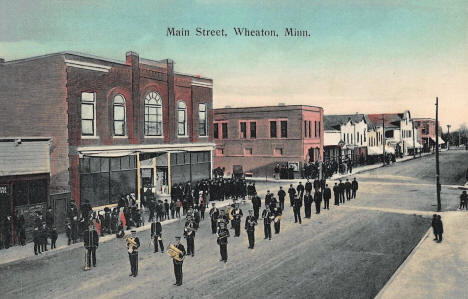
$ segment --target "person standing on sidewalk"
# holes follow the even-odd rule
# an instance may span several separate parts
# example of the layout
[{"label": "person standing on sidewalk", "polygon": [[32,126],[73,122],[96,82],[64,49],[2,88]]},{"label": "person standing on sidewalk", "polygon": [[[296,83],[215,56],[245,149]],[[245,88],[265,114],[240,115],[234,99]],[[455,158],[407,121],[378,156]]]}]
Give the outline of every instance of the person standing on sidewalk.
[{"label": "person standing on sidewalk", "polygon": [[355,177],[352,182],[352,194],[351,198],[355,199],[356,198],[356,194],[358,189],[358,183]]},{"label": "person standing on sidewalk", "polygon": [[340,200],[339,201],[340,197],[340,189],[337,183],[335,181],[335,185],[333,186],[334,200],[334,204],[338,206],[339,206]]},{"label": "person standing on sidewalk", "polygon": [[443,232],[443,224],[440,215],[436,215],[436,219],[435,221],[434,228],[437,240],[437,244],[438,243],[442,242],[443,236],[442,238]]},{"label": "person standing on sidewalk", "polygon": [[329,210],[329,203],[331,196],[331,190],[328,186],[328,184],[326,184],[323,192],[324,208],[325,209]]},{"label": "person standing on sidewalk", "polygon": [[467,209],[468,211],[468,206],[467,208],[468,203],[468,199],[466,191],[463,191],[461,195],[460,196],[460,204],[459,209],[462,210],[463,210],[464,207],[466,211]]}]

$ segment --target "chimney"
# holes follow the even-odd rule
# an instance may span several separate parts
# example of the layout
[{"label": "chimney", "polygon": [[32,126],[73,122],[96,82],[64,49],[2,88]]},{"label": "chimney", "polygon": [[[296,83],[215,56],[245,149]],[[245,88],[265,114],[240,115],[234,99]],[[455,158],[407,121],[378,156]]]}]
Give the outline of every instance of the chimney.
[{"label": "chimney", "polygon": [[140,62],[139,61],[139,54],[133,51],[130,51],[126,52],[126,64],[128,65],[132,65],[134,61]]}]

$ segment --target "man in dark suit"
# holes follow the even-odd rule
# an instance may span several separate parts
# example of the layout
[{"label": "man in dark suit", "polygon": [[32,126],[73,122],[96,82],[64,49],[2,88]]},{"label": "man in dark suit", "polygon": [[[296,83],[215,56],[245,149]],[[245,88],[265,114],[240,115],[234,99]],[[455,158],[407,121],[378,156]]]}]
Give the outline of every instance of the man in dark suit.
[{"label": "man in dark suit", "polygon": [[[328,186],[328,184],[326,184],[323,193],[324,205],[324,209],[330,210],[329,209],[329,203],[331,196],[331,190]],[[335,202],[336,204],[336,199]]]},{"label": "man in dark suit", "polygon": [[252,198],[252,204],[254,213],[254,217],[255,217],[257,221],[259,217],[259,212],[261,205],[261,198],[255,193]]},{"label": "man in dark suit", "polygon": [[245,227],[248,237],[249,245],[248,249],[252,249],[254,248],[255,240],[255,227],[257,224],[257,220],[253,214],[253,210],[249,210],[249,214],[246,218],[245,223]]},{"label": "man in dark suit", "polygon": [[91,259],[92,261],[93,267],[96,267],[96,250],[99,245],[99,237],[97,232],[93,224],[90,224],[87,230],[83,233],[84,247],[86,248],[87,252],[87,269],[90,269],[91,265]]},{"label": "man in dark suit", "polygon": [[320,214],[320,211],[322,199],[322,194],[320,190],[318,188],[315,192],[314,196],[314,200],[316,209],[316,214]]},{"label": "man in dark suit", "polygon": [[300,197],[296,196],[294,196],[293,201],[293,209],[295,221],[296,224],[299,220],[299,224],[301,224],[301,217],[300,212],[302,205],[302,201]]},{"label": "man in dark suit", "polygon": [[265,239],[267,239],[271,240],[271,222],[274,217],[271,211],[269,206],[265,206],[265,208],[262,213],[262,217],[264,221],[264,229]]},{"label": "man in dark suit", "polygon": [[130,276],[136,277],[138,273],[138,250],[140,246],[140,242],[138,237],[136,235],[136,231],[132,230],[130,236],[126,238],[127,244],[127,249],[129,257],[131,272]]},{"label": "man in dark suit", "polygon": [[290,204],[292,208],[293,204],[294,198],[296,194],[296,189],[292,186],[294,185],[290,184],[290,188],[288,190],[289,197],[290,199]]},{"label": "man in dark suit", "polygon": [[339,206],[340,200],[340,189],[337,183],[335,181],[335,185],[333,186],[334,200],[334,204],[338,206]]},{"label": "man in dark suit", "polygon": [[305,189],[301,182],[299,182],[299,184],[296,189],[297,189],[297,193],[301,200],[303,199],[304,191]]},{"label": "man in dark suit", "polygon": [[193,220],[191,215],[188,215],[187,218],[184,229],[184,237],[186,238],[187,242],[187,254],[192,256],[193,258],[195,249],[194,248],[194,242],[196,230],[195,221]]},{"label": "man in dark suit", "polygon": [[151,238],[153,239],[154,247],[154,253],[157,253],[158,251],[158,243],[162,253],[163,251],[164,253],[164,247],[162,239],[162,226],[160,222],[155,218],[153,218],[153,222],[151,225]]},{"label": "man in dark suit", "polygon": [[284,210],[284,204],[286,193],[282,188],[282,186],[280,186],[280,189],[277,194],[278,195],[279,203],[280,201],[280,206],[281,210]]},{"label": "man in dark suit", "polygon": [[311,216],[311,206],[313,201],[313,197],[312,197],[311,193],[307,192],[305,196],[304,197],[305,216],[305,218],[310,218]]},{"label": "man in dark suit", "polygon": [[305,185],[305,189],[306,193],[309,193],[310,195],[312,188],[312,184],[308,178],[307,181]]},{"label": "man in dark suit", "polygon": [[352,186],[348,179],[346,179],[346,181],[344,185],[345,187],[346,194],[346,198],[349,202],[351,198],[351,192]]},{"label": "man in dark suit", "polygon": [[238,237],[240,236],[240,229],[241,219],[243,215],[242,209],[239,208],[239,203],[237,203],[236,202],[235,207],[231,212],[233,219],[235,233],[236,234],[233,236]]},{"label": "man in dark suit", "polygon": [[212,234],[216,234],[217,230],[217,221],[219,214],[219,209],[215,207],[216,203],[214,201],[212,204],[212,207],[209,212],[210,217],[211,221],[211,224]]},{"label": "man in dark suit", "polygon": [[220,247],[220,251],[221,257],[220,261],[224,261],[224,263],[226,263],[228,258],[227,246],[228,242],[228,238],[230,235],[229,231],[226,227],[225,222],[220,222],[219,231],[218,229],[217,238],[217,242]]},{"label": "man in dark suit", "polygon": [[339,202],[343,204],[345,203],[345,195],[344,197],[345,191],[345,184],[341,181],[343,180],[339,180],[339,185],[338,183],[340,197],[339,198]]},{"label": "man in dark suit", "polygon": [[355,177],[352,182],[352,194],[351,198],[356,198],[356,194],[358,189],[358,183]]},{"label": "man in dark suit", "polygon": [[[178,286],[182,285],[183,274],[182,269],[183,264],[183,260],[180,261],[173,257],[174,272],[175,274],[176,281],[174,285]],[[182,252],[179,254],[179,258],[183,258],[185,256],[186,252],[184,247],[180,242],[181,237],[180,236],[176,236],[175,238],[175,242],[174,246]]]}]

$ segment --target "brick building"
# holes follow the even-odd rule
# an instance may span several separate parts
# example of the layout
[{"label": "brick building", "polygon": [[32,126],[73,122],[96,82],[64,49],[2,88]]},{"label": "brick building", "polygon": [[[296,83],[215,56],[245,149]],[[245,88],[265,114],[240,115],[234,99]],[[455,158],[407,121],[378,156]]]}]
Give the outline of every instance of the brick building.
[{"label": "brick building", "polygon": [[[418,141],[422,146],[422,152],[430,152],[434,150],[436,143],[436,123],[435,119],[429,118],[414,118],[413,121],[415,130],[417,130],[419,139]],[[440,138],[442,132],[441,128],[439,126],[439,146],[445,142]]]},{"label": "brick building", "polygon": [[[172,183],[198,180],[211,176],[213,143],[212,126],[213,120],[212,79],[174,72],[174,62],[169,59],[158,61],[143,59],[135,52],[127,52],[125,61],[119,61],[73,52],[63,52],[41,56],[11,61],[0,60],[0,137],[30,136],[35,137],[50,137],[49,205],[55,205],[52,199],[58,194],[68,194],[79,205],[83,199],[88,199],[93,207],[115,203],[121,194],[133,192],[139,195],[142,186],[146,185],[158,191],[169,190]],[[12,194],[13,206],[16,194]],[[19,207],[12,207],[13,212]]]},{"label": "brick building", "polygon": [[299,170],[295,173],[299,176],[304,162],[322,160],[323,156],[323,108],[313,106],[297,105],[279,106],[228,108],[214,109],[214,138],[216,145],[214,160],[215,167],[224,167],[227,173],[231,173],[234,165],[242,165],[244,172],[251,172],[255,176],[272,176],[274,167],[277,163],[293,165]]}]

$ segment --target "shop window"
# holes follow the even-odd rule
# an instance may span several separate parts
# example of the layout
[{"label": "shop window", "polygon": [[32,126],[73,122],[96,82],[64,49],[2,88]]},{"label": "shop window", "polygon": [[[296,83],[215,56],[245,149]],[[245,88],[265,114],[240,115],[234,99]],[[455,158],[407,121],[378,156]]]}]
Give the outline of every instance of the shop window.
[{"label": "shop window", "polygon": [[153,91],[147,94],[145,98],[145,117],[144,126],[145,136],[162,136],[163,128],[162,103],[162,98],[158,93]]},{"label": "shop window", "polygon": [[101,171],[101,163],[100,158],[96,158],[92,157],[94,158],[90,158],[90,172],[93,173],[97,173]]},{"label": "shop window", "polygon": [[83,92],[81,95],[81,130],[82,136],[95,136],[95,93]]},{"label": "shop window", "polygon": [[125,110],[125,98],[121,95],[120,94],[114,97],[113,107],[114,127],[114,136],[125,136],[126,129],[125,128],[126,115]]},{"label": "shop window", "polygon": [[227,123],[222,123],[222,137],[223,139],[227,139],[228,137],[228,128]]},{"label": "shop window", "polygon": [[277,122],[275,121],[270,121],[270,138],[277,138]]}]

